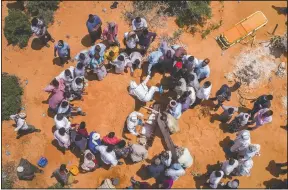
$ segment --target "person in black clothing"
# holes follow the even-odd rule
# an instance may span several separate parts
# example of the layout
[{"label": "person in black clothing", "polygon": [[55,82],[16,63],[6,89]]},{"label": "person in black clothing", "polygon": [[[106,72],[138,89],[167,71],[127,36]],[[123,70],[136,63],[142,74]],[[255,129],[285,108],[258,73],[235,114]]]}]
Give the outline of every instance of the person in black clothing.
[{"label": "person in black clothing", "polygon": [[231,95],[231,91],[229,86],[225,84],[223,85],[222,85],[220,89],[216,92],[216,96],[214,98],[210,98],[210,100],[214,100],[212,101],[218,100],[218,104],[214,107],[214,110],[217,111],[222,104],[226,101],[230,101]]},{"label": "person in black clothing", "polygon": [[266,108],[270,108],[271,106],[271,100],[273,100],[273,95],[262,95],[261,97],[260,95],[257,99],[250,101],[255,103],[254,104],[254,105],[251,111],[251,115],[250,119],[255,117],[253,116],[261,109]]},{"label": "person in black clothing", "polygon": [[150,32],[146,29],[145,28],[140,36],[139,34],[139,44],[141,48],[141,51],[142,55],[146,54],[147,51],[150,45],[155,39],[157,35],[156,33]]},{"label": "person in black clothing", "polygon": [[148,166],[147,167],[148,172],[150,177],[152,177],[156,179],[157,180],[159,180],[163,173],[165,169],[165,166],[162,164],[160,159],[158,158],[156,158],[153,164],[152,164]]},{"label": "person in black clothing", "polygon": [[33,180],[34,176],[35,178],[35,173],[43,173],[43,170],[40,169],[36,166],[30,163],[28,160],[21,158],[20,162],[17,168],[17,175],[20,181],[21,180]]}]

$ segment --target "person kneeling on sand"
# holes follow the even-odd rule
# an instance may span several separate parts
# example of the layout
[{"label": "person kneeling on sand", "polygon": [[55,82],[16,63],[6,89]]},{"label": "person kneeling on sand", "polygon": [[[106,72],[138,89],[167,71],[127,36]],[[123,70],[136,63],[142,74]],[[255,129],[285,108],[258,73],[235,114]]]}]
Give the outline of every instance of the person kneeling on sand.
[{"label": "person kneeling on sand", "polygon": [[209,186],[213,189],[217,189],[218,185],[219,185],[223,184],[221,183],[220,182],[224,175],[224,172],[220,170],[218,171],[213,171],[210,176],[208,180],[207,179],[207,183],[209,183]]},{"label": "person kneeling on sand", "polygon": [[72,117],[72,111],[76,111],[77,114],[84,116],[86,115],[86,113],[82,111],[83,110],[79,107],[73,107],[73,104],[68,104],[70,103],[66,100],[63,100],[58,108],[58,112],[56,113],[61,114],[62,114],[67,117]]},{"label": "person kneeling on sand", "polygon": [[140,134],[136,131],[136,127],[139,125],[142,125],[142,121],[139,117],[143,118],[144,116],[143,114],[136,111],[132,111],[134,112],[130,113],[126,121],[128,131],[133,135],[137,136]]},{"label": "person kneeling on sand", "polygon": [[65,129],[66,128],[60,128],[60,129],[55,131],[54,133],[54,137],[58,142],[59,146],[63,148],[62,151],[64,154],[66,148],[67,149],[69,148],[71,143],[70,139],[70,135],[68,133]]},{"label": "person kneeling on sand", "polygon": [[35,173],[44,173],[43,170],[40,169],[36,166],[30,163],[28,160],[22,158],[21,157],[20,162],[17,168],[17,175],[19,180],[33,180],[35,176]]},{"label": "person kneeling on sand", "polygon": [[144,160],[147,159],[148,155],[148,152],[146,148],[145,147],[145,146],[138,144],[134,144],[130,146],[131,150],[131,154],[130,155],[131,159],[135,164],[135,162],[139,162]]},{"label": "person kneeling on sand", "polygon": [[144,102],[148,102],[152,100],[155,92],[159,92],[161,94],[163,93],[163,89],[161,85],[159,88],[155,86],[150,87],[150,90],[146,85],[149,79],[150,79],[150,75],[148,75],[144,81],[141,84],[137,85],[138,84],[134,81],[130,81],[129,92],[130,95],[135,96],[141,101]]},{"label": "person kneeling on sand", "polygon": [[84,151],[84,160],[81,166],[81,169],[84,171],[91,172],[100,167],[99,166],[99,165],[97,160],[94,155],[93,155],[89,149],[88,149]]},{"label": "person kneeling on sand", "polygon": [[103,144],[108,145],[113,145],[113,146],[117,144],[121,141],[119,138],[115,137],[115,133],[114,132],[110,132],[108,135],[104,136],[102,140]]},{"label": "person kneeling on sand", "polygon": [[27,117],[25,113],[18,113],[20,114],[10,115],[10,119],[13,119],[15,122],[17,127],[13,130],[16,131],[17,131],[17,136],[16,138],[18,139],[23,136],[30,133],[37,132],[41,132],[41,130],[40,129],[36,129],[33,125],[28,125],[26,122],[26,117]]}]

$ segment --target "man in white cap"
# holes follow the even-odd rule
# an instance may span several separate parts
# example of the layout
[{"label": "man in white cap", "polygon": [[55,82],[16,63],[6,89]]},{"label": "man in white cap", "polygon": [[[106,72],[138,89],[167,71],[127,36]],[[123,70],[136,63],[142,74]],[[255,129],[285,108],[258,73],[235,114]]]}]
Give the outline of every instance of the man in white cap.
[{"label": "man in white cap", "polygon": [[255,156],[260,156],[260,150],[261,146],[258,144],[250,144],[248,147],[243,150],[238,152],[238,156],[240,160],[246,160],[251,159]]},{"label": "man in white cap", "polygon": [[135,144],[131,145],[131,151],[130,156],[132,161],[135,162],[139,162],[144,160],[148,158],[148,152],[146,148],[145,147],[145,146],[138,144]]},{"label": "man in white cap", "polygon": [[209,184],[209,185],[212,189],[216,189],[217,188],[219,183],[220,183],[222,178],[223,178],[224,174],[224,172],[220,170],[218,171],[213,171],[210,176],[209,180],[207,181]]},{"label": "man in white cap", "polygon": [[65,149],[68,149],[71,143],[70,138],[70,134],[69,136],[68,132],[66,132],[65,128],[60,128],[60,129],[55,131],[54,134],[54,138],[57,140],[60,147],[65,148],[61,151],[64,153],[65,153]]},{"label": "man in white cap", "polygon": [[36,166],[30,163],[28,160],[21,158],[20,162],[17,168],[17,175],[20,181],[21,180],[33,180],[34,176],[35,178],[35,173],[43,173],[43,170],[40,169]]},{"label": "man in white cap", "polygon": [[17,131],[17,136],[16,138],[18,139],[23,136],[30,133],[37,132],[41,132],[41,130],[40,129],[36,129],[33,125],[28,125],[26,122],[26,114],[24,113],[18,113],[20,114],[10,115],[10,119],[14,120],[16,124],[16,129],[15,127],[14,131]]},{"label": "man in white cap", "polygon": [[150,87],[150,90],[146,85],[150,78],[150,75],[148,75],[142,83],[138,85],[137,84],[135,81],[130,81],[129,92],[129,94],[137,97],[140,101],[144,102],[148,102],[152,100],[155,92],[159,92],[161,94],[163,93],[163,89],[161,85],[159,88],[155,86]]},{"label": "man in white cap", "polygon": [[136,127],[139,125],[142,125],[142,121],[139,117],[143,118],[144,116],[143,114],[136,111],[132,111],[134,112],[130,113],[126,121],[128,131],[133,135],[137,136],[140,134],[136,131]]},{"label": "man in white cap", "polygon": [[237,166],[236,170],[234,170],[233,174],[237,176],[250,176],[250,172],[253,166],[253,160],[251,159],[247,159],[249,160],[241,161],[240,160],[238,167]]},{"label": "man in white cap", "polygon": [[94,147],[99,151],[101,156],[101,160],[107,165],[113,166],[122,165],[123,163],[123,162],[118,161],[115,153],[112,146],[109,146],[102,145]]},{"label": "man in white cap", "polygon": [[116,189],[115,185],[116,186],[119,185],[119,179],[117,178],[110,178],[112,179],[106,178],[102,183],[102,185],[97,188],[100,189]]},{"label": "man in white cap", "polygon": [[238,152],[244,150],[250,145],[251,141],[250,136],[250,132],[247,130],[243,130],[239,132],[236,135],[236,140],[235,138],[233,146],[230,149],[231,152]]},{"label": "man in white cap", "polygon": [[54,117],[54,119],[55,125],[58,130],[63,127],[67,132],[71,127],[71,122],[62,114],[56,114]]},{"label": "man in white cap", "polygon": [[182,167],[181,164],[177,163],[175,163],[171,165],[170,168],[166,169],[165,174],[165,176],[171,177],[173,180],[174,181],[175,181],[181,176],[185,175],[185,171]]},{"label": "man in white cap", "polygon": [[238,167],[238,163],[239,165],[238,161],[232,158],[228,160],[227,160],[222,163],[221,169],[224,173],[225,175],[229,176],[231,172],[232,173],[236,167]]}]

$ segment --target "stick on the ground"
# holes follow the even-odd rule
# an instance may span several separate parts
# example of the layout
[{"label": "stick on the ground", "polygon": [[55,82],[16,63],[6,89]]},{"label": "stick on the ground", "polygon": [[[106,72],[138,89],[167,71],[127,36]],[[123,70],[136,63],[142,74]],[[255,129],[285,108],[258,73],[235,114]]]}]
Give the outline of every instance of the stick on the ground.
[{"label": "stick on the ground", "polygon": [[157,113],[158,115],[159,112],[146,106],[141,106],[144,108],[153,112],[153,113]]},{"label": "stick on the ground", "polygon": [[277,23],[272,33],[272,35],[274,35],[278,27],[278,25]]}]

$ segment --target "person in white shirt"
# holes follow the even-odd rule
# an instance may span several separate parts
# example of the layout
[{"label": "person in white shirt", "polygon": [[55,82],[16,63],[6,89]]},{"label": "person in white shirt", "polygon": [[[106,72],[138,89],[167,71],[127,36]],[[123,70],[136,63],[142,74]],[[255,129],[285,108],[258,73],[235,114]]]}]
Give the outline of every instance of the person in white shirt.
[{"label": "person in white shirt", "polygon": [[215,189],[219,186],[218,185],[223,177],[224,176],[224,172],[220,170],[221,171],[214,171],[212,172],[208,181],[210,187],[214,189]]},{"label": "person in white shirt", "polygon": [[59,81],[61,79],[63,79],[65,83],[65,86],[69,87],[69,89],[75,77],[74,76],[74,68],[75,70],[74,66],[70,66],[69,68],[63,71],[56,77],[55,78]]},{"label": "person in white shirt", "polygon": [[138,136],[139,134],[136,130],[136,128],[137,126],[142,124],[142,120],[137,117],[139,117],[143,118],[144,116],[143,114],[136,111],[132,111],[134,112],[130,113],[126,121],[128,131],[133,135]]},{"label": "person in white shirt", "polygon": [[136,33],[132,31],[130,32],[128,32],[124,33],[124,42],[126,46],[126,51],[128,54],[134,51],[137,51],[137,45],[139,41],[139,39]]},{"label": "person in white shirt", "polygon": [[183,148],[183,154],[178,157],[178,163],[180,163],[183,168],[188,168],[192,166],[193,162],[193,158],[190,153],[190,152],[187,148]]},{"label": "person in white shirt", "polygon": [[196,66],[198,66],[199,62],[199,60],[193,56],[191,55],[184,55],[182,59],[183,63],[183,67],[187,69],[188,72],[193,72]]},{"label": "person in white shirt", "polygon": [[239,176],[250,176],[250,172],[253,166],[253,162],[254,163],[252,159],[247,159],[249,160],[245,160],[239,161],[239,164],[235,171],[233,173],[234,175]]},{"label": "person in white shirt", "polygon": [[89,171],[91,172],[95,170],[98,166],[97,161],[95,157],[89,149],[88,149],[84,151],[84,160],[81,166],[81,168],[85,171]]},{"label": "person in white shirt", "polygon": [[17,132],[17,136],[16,138],[18,139],[23,136],[30,133],[37,132],[41,132],[41,130],[40,129],[36,129],[33,125],[28,125],[26,122],[26,114],[24,113],[18,113],[20,114],[10,115],[10,119],[14,120],[16,124],[16,128],[13,130]]},{"label": "person in white shirt", "polygon": [[231,159],[224,161],[222,164],[221,170],[223,171],[225,175],[229,176],[239,164],[238,161],[232,158]]},{"label": "person in white shirt", "polygon": [[171,165],[170,168],[168,168],[165,172],[165,176],[171,177],[173,180],[174,181],[175,181],[181,176],[185,175],[185,171],[182,167],[181,164],[177,163],[175,163]]},{"label": "person in white shirt", "polygon": [[152,100],[155,92],[163,93],[163,89],[161,85],[159,88],[155,86],[150,87],[150,90],[146,85],[150,78],[150,75],[148,75],[142,83],[138,85],[137,84],[135,81],[130,81],[129,90],[129,94],[137,97],[140,101],[144,102],[148,102]]},{"label": "person in white shirt", "polygon": [[137,31],[141,31],[146,28],[148,27],[147,22],[144,18],[138,17],[136,17],[136,18],[132,20],[132,30],[136,32]]},{"label": "person in white shirt", "polygon": [[236,135],[236,140],[235,138],[234,143],[230,149],[231,152],[238,152],[244,150],[250,145],[251,141],[250,136],[250,132],[247,130],[243,130],[239,132]]},{"label": "person in white shirt", "polygon": [[64,148],[63,151],[64,154],[66,148],[67,149],[68,149],[71,143],[70,139],[70,135],[66,132],[65,128],[61,128],[57,130],[54,133],[54,138],[57,140],[60,147]]},{"label": "person in white shirt", "polygon": [[138,69],[136,68],[141,69],[142,63],[142,59],[143,59],[141,54],[138,52],[135,51],[133,52],[129,55],[130,60],[128,61],[126,66],[130,68],[131,77],[132,76],[134,76],[134,70]]},{"label": "person in white shirt", "polygon": [[116,59],[110,62],[110,64],[115,66],[115,73],[119,74],[123,74],[126,66],[127,66],[128,62],[129,64],[130,62],[129,56],[126,53],[122,52]]},{"label": "person in white shirt", "polygon": [[250,144],[248,147],[241,151],[240,150],[238,154],[239,160],[246,160],[251,159],[255,156],[260,156],[260,150],[261,146],[258,144]]},{"label": "person in white shirt", "polygon": [[55,125],[58,130],[61,128],[65,128],[66,132],[67,131],[71,128],[71,122],[62,114],[56,114],[54,117],[54,119]]},{"label": "person in white shirt", "polygon": [[210,81],[206,81],[203,85],[198,91],[197,89],[196,96],[196,100],[193,105],[192,108],[196,106],[197,105],[199,105],[202,101],[203,100],[208,100],[210,96],[212,87],[212,85]]},{"label": "person in white shirt", "polygon": [[71,85],[71,90],[72,98],[75,99],[82,99],[82,94],[84,94],[84,88],[85,86],[84,77],[75,77]]},{"label": "person in white shirt", "polygon": [[82,62],[78,62],[74,70],[74,76],[77,77],[84,77],[86,73],[86,69],[83,63]]},{"label": "person in white shirt", "polygon": [[51,36],[47,30],[47,28],[44,23],[44,21],[38,18],[34,17],[31,21],[31,31],[41,40],[42,44],[46,46],[46,47],[50,47],[50,45],[46,42],[50,41],[54,43],[55,41]]},{"label": "person in white shirt", "polygon": [[101,159],[105,164],[114,166],[121,165],[124,163],[119,161],[118,162],[115,152],[113,151],[113,147],[111,146],[99,145],[101,146],[96,146],[95,149],[100,152],[101,155]]},{"label": "person in white shirt", "polygon": [[98,52],[101,57],[104,56],[104,55],[106,48],[105,44],[101,43],[99,43],[95,45],[90,48],[88,54],[90,58],[93,58],[96,52]]}]

